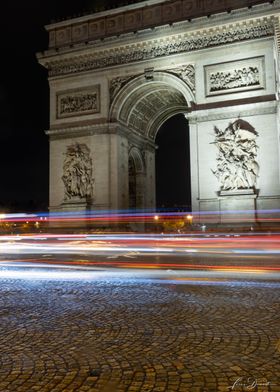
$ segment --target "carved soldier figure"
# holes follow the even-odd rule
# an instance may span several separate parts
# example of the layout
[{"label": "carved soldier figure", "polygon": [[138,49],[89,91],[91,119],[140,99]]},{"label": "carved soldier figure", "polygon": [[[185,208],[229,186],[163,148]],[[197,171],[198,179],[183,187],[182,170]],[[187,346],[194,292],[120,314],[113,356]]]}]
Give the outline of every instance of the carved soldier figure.
[{"label": "carved soldier figure", "polygon": [[216,137],[214,142],[216,145],[219,151],[217,159],[217,170],[213,172],[218,179],[222,190],[228,190],[249,189],[255,187],[260,165],[256,162],[257,148],[256,141],[257,133],[249,124],[242,120],[237,120],[233,123],[230,123],[228,127],[223,131],[219,130],[216,126],[214,129]]},{"label": "carved soldier figure", "polygon": [[63,168],[63,174],[62,179],[64,183],[65,189],[65,195],[67,199],[75,197],[90,199],[92,198],[92,187],[93,183],[92,174],[92,160],[90,156],[90,151],[88,147],[84,144],[77,143],[67,147],[66,157],[65,158]]}]

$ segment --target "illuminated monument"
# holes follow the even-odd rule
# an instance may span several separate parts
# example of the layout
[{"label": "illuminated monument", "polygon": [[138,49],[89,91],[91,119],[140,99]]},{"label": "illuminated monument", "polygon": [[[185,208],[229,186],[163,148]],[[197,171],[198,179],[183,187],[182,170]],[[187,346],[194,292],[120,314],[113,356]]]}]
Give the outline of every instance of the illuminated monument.
[{"label": "illuminated monument", "polygon": [[121,209],[131,207],[131,193],[137,196],[134,207],[155,208],[155,137],[161,125],[174,114],[183,113],[189,122],[190,131],[192,210],[201,212],[234,209],[247,210],[274,209],[280,207],[279,162],[279,92],[280,0],[272,2],[237,0],[176,0],[170,1],[150,0],[49,25],[49,49],[38,55],[39,62],[48,69],[50,89],[50,128],[47,132],[50,139],[50,210],[55,211],[90,208],[99,209]]}]

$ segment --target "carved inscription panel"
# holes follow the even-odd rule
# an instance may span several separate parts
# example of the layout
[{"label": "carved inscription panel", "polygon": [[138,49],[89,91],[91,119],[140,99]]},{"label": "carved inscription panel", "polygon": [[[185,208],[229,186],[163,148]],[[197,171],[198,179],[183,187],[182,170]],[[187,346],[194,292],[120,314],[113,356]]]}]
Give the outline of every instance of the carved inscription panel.
[{"label": "carved inscription panel", "polygon": [[232,93],[265,88],[264,67],[264,56],[262,56],[253,58],[205,66],[205,76],[206,96],[210,96],[224,94]]},{"label": "carved inscription panel", "polygon": [[61,118],[99,113],[100,111],[100,89],[98,85],[83,89],[68,90],[67,92],[62,92],[57,94],[57,118]]}]

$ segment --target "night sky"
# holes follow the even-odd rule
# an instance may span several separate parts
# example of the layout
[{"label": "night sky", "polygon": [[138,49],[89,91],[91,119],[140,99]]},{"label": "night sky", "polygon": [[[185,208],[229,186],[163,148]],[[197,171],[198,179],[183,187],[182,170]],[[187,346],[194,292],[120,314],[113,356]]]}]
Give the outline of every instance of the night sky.
[{"label": "night sky", "polygon": [[[37,62],[36,53],[48,48],[48,36],[43,26],[48,23],[72,16],[78,16],[91,11],[111,8],[116,5],[116,1],[84,0],[75,1],[61,0],[43,2],[36,0],[7,2],[3,10],[0,27],[1,39],[0,86],[0,134],[2,151],[0,156],[1,176],[0,206],[2,210],[18,211],[29,210],[47,210],[48,204],[48,189],[49,165],[48,138],[43,131],[49,128],[49,91],[46,70]],[[128,3],[133,1],[118,2],[118,4]],[[161,205],[167,202],[160,200]],[[175,200],[175,205],[179,202]]]},{"label": "night sky", "polygon": [[49,171],[48,138],[43,131],[49,128],[49,91],[46,70],[37,62],[36,53],[48,48],[48,35],[43,26],[53,21],[57,21],[70,16],[77,16],[90,11],[112,6],[115,1],[63,0],[41,2],[37,0],[22,0],[6,2],[2,10],[2,15],[0,27],[1,38],[0,87],[0,134],[2,151],[0,156],[1,178],[0,205],[2,209],[8,208],[12,210],[41,209],[46,210],[48,205],[48,183]]}]

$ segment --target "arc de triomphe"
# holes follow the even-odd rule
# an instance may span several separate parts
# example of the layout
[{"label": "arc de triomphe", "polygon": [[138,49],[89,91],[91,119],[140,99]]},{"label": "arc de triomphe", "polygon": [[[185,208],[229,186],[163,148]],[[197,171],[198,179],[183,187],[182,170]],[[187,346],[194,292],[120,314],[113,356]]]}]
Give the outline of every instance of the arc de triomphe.
[{"label": "arc de triomphe", "polygon": [[50,211],[94,209],[125,209],[130,207],[155,208],[155,137],[162,124],[173,115],[183,113],[189,121],[192,210],[202,212],[235,209],[275,209],[280,207],[279,164],[279,98],[280,0],[272,2],[236,0],[174,0],[170,1],[150,0],[110,10],[63,21],[46,26],[49,33],[49,49],[37,55],[39,62],[48,69],[50,90],[50,128],[47,132],[50,139]]}]

